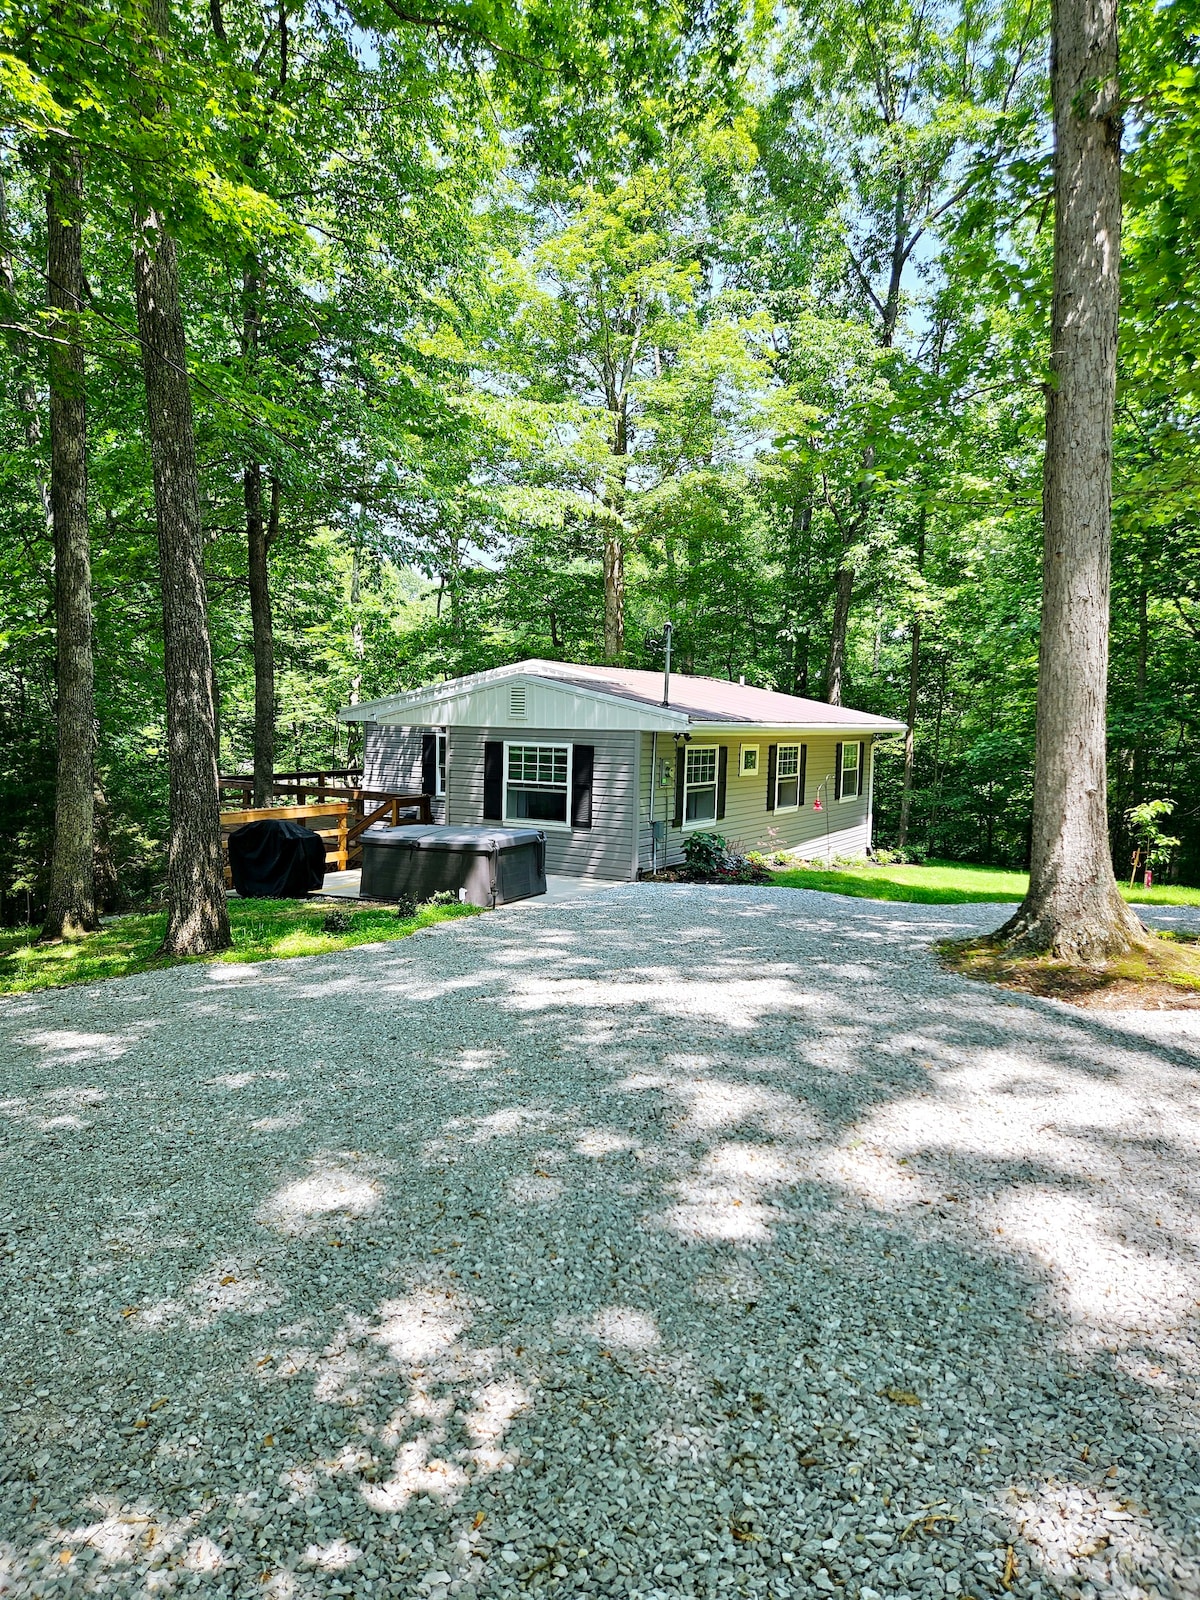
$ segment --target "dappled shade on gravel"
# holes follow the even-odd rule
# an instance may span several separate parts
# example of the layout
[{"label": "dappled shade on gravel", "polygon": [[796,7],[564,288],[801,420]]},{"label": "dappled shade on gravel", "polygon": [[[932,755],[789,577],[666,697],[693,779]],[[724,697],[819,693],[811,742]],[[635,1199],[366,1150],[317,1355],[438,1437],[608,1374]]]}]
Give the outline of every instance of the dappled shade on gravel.
[{"label": "dappled shade on gravel", "polygon": [[997,908],[886,906],[788,890],[628,887],[559,909],[512,909],[390,944],[273,965],[188,967],[0,1004],[3,1063],[0,1594],[357,1596],[678,1595],[1194,1596],[1200,1589],[1197,1375],[1200,1018],[1097,1016],[970,983],[939,969],[929,942],[995,926]]}]

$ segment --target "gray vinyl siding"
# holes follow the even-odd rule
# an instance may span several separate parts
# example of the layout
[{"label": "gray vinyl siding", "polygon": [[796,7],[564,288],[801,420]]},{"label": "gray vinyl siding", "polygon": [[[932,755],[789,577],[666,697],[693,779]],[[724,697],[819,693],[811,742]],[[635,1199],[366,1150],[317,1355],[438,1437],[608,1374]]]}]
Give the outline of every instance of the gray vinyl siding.
[{"label": "gray vinyl siding", "polygon": [[633,810],[636,791],[637,735],[632,731],[590,730],[577,736],[561,729],[513,728],[494,729],[451,727],[450,733],[448,785],[450,803],[448,821],[455,824],[480,824],[483,820],[483,745],[488,740],[527,744],[588,744],[594,747],[591,829],[560,829],[547,826],[547,873],[628,881],[632,875]]},{"label": "gray vinyl siding", "polygon": [[[416,794],[422,793],[422,735],[438,731],[432,728],[368,723],[365,727],[363,788]],[[432,813],[435,824],[444,821],[445,798],[433,797]]]},{"label": "gray vinyl siding", "polygon": [[[826,821],[829,826],[828,846],[831,856],[862,856],[870,845],[871,738],[865,738],[863,795],[842,801],[833,798],[837,738],[823,735],[748,735],[744,738],[706,738],[700,729],[693,730],[693,744],[724,744],[729,750],[725,817],[709,826],[738,850],[799,851],[817,858],[826,854]],[[650,803],[653,788],[654,818],[667,821],[666,851],[659,845],[658,866],[676,865],[683,860],[683,845],[688,832],[671,826],[675,794],[674,780],[665,785],[653,782],[651,772],[652,734],[642,734],[639,846],[640,871],[652,870]],[[767,750],[772,743],[800,743],[807,746],[804,800],[798,810],[770,812],[767,808]],[[742,778],[738,773],[741,744],[759,745],[759,773]],[[658,760],[668,759],[673,773],[676,756],[674,741],[668,736],[658,736]],[[813,811],[813,802],[821,783],[822,812]]]},{"label": "gray vinyl siding", "polygon": [[[626,731],[593,730],[575,735],[563,730],[453,727],[449,728],[448,765],[449,812],[443,799],[434,799],[434,821],[474,825],[483,822],[483,745],[488,739],[526,743],[587,743],[594,746],[593,825],[590,830],[547,830],[547,870],[552,873],[628,881],[633,869],[633,834],[636,826],[638,870],[651,871],[650,801],[653,787],[654,817],[668,822],[665,860],[660,846],[658,866],[681,863],[685,831],[669,826],[674,810],[674,783],[655,785],[651,768],[652,735]],[[802,850],[816,858],[826,854],[826,818],[829,824],[829,849],[832,856],[861,856],[870,845],[871,739],[867,737],[863,795],[852,800],[833,800],[836,738],[828,736],[753,735],[709,739],[697,728],[692,743],[726,745],[729,751],[725,818],[712,826],[740,850]],[[415,793],[421,790],[421,735],[436,730],[410,726],[367,724],[365,730],[364,787]],[[795,741],[807,745],[805,796],[799,810],[771,813],[766,806],[768,745]],[[760,773],[744,779],[737,774],[741,743],[759,745]],[[658,736],[658,756],[674,765],[676,748],[670,735]],[[813,812],[813,799],[822,781],[823,812]]]},{"label": "gray vinyl siding", "polygon": [[[444,799],[433,799],[434,821],[476,825],[483,822],[483,744],[489,739],[511,742],[556,744],[585,743],[594,746],[592,828],[572,830],[547,829],[547,870],[552,873],[626,880],[632,877],[638,735],[631,731],[590,731],[576,735],[561,730],[468,728],[451,726],[448,732],[448,768],[449,812]],[[367,723],[364,752],[364,787],[418,793],[421,789],[421,739],[431,728]]]}]

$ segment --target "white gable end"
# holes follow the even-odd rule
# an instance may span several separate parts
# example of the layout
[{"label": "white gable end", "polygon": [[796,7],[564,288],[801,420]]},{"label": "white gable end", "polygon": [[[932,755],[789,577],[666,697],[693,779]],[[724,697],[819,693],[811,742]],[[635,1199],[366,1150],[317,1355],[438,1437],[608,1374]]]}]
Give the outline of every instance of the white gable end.
[{"label": "white gable end", "polygon": [[381,724],[463,726],[519,730],[523,727],[579,732],[638,729],[673,731],[688,724],[685,712],[640,706],[598,692],[529,675],[513,675],[463,688],[450,684],[405,698],[405,704],[379,710],[371,719]]}]

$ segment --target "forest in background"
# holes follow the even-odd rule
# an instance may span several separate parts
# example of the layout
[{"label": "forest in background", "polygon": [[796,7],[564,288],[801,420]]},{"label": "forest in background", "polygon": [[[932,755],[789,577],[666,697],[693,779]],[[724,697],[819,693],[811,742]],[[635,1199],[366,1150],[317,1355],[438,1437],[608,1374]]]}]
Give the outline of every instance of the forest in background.
[{"label": "forest in background", "polygon": [[[207,4],[171,8],[168,138],[150,143],[128,15],[119,7],[3,10],[0,284],[6,355],[0,405],[0,892],[5,920],[37,914],[49,869],[54,795],[55,612],[47,504],[46,178],[55,121],[44,86],[72,84],[73,132],[83,150],[85,309],[100,841],[108,903],[135,902],[160,884],[168,808],[162,642],[152,478],[133,294],[130,176],[153,164],[178,244],[197,437],[222,770],[249,770],[254,744],[256,654],[248,550],[258,547],[270,589],[275,759],[281,768],[342,764],[356,755],[335,715],[344,703],[529,656],[660,666],[663,623],[672,621],[678,666],[908,718],[914,733],[907,818],[902,741],[879,750],[877,841],[969,861],[1019,866],[1028,851],[1040,596],[1041,486],[1051,255],[1046,15],[1040,4],[799,3],[763,14],[681,9],[444,8],[431,21],[385,6]],[[1125,251],[1115,467],[1109,805],[1118,875],[1131,850],[1126,812],[1146,799],[1172,799],[1173,873],[1200,881],[1200,544],[1195,483],[1200,186],[1197,24],[1181,3],[1125,9]]]}]

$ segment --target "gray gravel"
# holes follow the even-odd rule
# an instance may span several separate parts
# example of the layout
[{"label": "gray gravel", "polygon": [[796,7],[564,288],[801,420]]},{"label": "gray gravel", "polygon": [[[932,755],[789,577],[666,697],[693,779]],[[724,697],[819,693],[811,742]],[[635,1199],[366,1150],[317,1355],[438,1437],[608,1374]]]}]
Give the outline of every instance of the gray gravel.
[{"label": "gray gravel", "polygon": [[532,1592],[621,1596],[1196,1596],[1200,1591],[1197,1152],[1200,1135],[1200,1013],[1084,1013],[967,983],[936,968],[931,938],[997,924],[1001,908],[888,906],[795,891],[627,887],[560,909],[515,908],[393,944],[260,967],[193,967],[0,1004],[0,1281],[0,1594],[510,1597]]}]

